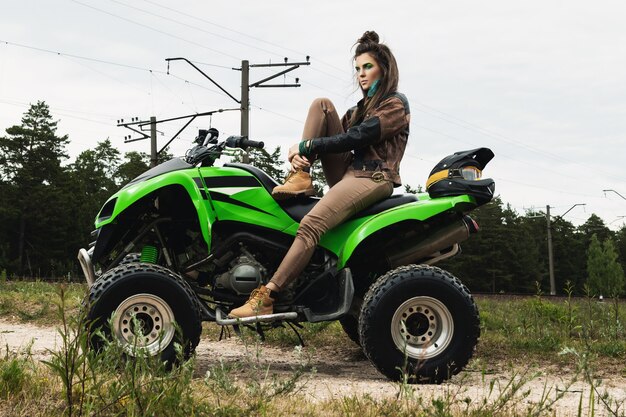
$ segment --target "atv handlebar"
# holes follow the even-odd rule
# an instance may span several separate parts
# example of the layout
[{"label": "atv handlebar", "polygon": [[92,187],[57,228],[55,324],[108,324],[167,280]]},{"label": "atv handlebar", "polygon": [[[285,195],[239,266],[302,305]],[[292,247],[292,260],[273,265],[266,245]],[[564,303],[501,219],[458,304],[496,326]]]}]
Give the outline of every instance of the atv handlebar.
[{"label": "atv handlebar", "polygon": [[[244,136],[230,136],[224,142],[218,143],[217,140],[219,133],[216,128],[205,130],[200,130],[198,136],[195,141],[196,145],[192,148],[188,150],[185,156],[185,161],[193,166],[201,162],[203,166],[212,166],[216,159],[220,157],[226,148],[239,148],[245,150],[250,147],[251,148],[263,149],[265,142],[250,140]],[[210,147],[206,147],[210,144],[214,145]]]},{"label": "atv handlebar", "polygon": [[264,148],[264,142],[260,141],[256,141],[247,139],[247,137],[239,136],[231,136],[226,139],[225,143],[227,147],[234,148],[240,148],[245,150],[247,147],[262,149]]}]

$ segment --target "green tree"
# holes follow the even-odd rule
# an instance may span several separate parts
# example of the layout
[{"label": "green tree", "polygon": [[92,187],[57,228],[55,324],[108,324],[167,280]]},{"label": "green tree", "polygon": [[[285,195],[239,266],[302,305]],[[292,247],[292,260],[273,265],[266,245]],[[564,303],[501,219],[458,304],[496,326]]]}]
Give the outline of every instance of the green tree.
[{"label": "green tree", "polygon": [[310,172],[314,189],[317,197],[323,197],[325,188],[328,186],[326,178],[323,172],[322,166],[320,160],[317,160],[312,164]]},{"label": "green tree", "polygon": [[555,217],[551,224],[553,243],[554,267],[557,292],[562,292],[566,285],[567,280],[571,282],[578,293],[583,293],[583,287],[586,280],[586,248],[582,234],[578,232],[573,224],[559,217]]},{"label": "green tree", "polygon": [[591,239],[592,235],[595,233],[600,241],[604,241],[609,238],[613,238],[613,232],[606,226],[604,222],[598,215],[592,214],[585,223],[578,227],[578,231],[581,235],[581,240],[585,248],[589,246]]},{"label": "green tree", "polygon": [[70,166],[72,180],[71,191],[73,198],[73,204],[71,209],[73,213],[76,233],[72,240],[72,248],[68,249],[69,253],[75,251],[89,243],[89,234],[93,229],[94,218],[102,205],[119,187],[115,180],[120,162],[119,151],[113,147],[110,141],[107,139],[98,143],[94,149],[89,149],[81,152]]},{"label": "green tree", "polygon": [[5,185],[8,183],[13,192],[12,208],[9,212],[11,226],[7,232],[11,255],[16,272],[21,274],[27,269],[31,275],[41,267],[54,255],[58,254],[59,247],[63,247],[64,232],[58,214],[64,208],[63,187],[67,173],[60,163],[68,157],[64,148],[69,141],[68,136],[56,136],[57,122],[52,120],[48,105],[41,101],[29,108],[22,118],[20,125],[15,125],[6,129],[7,136],[0,137],[0,177]]},{"label": "green tree", "polygon": [[[272,153],[270,153],[264,149],[251,148],[248,152],[249,164],[260,169],[269,175],[269,176],[278,181],[286,175],[282,168],[283,163],[281,155],[281,151],[278,145]],[[243,152],[240,152],[233,157],[231,161],[237,163],[243,163]]]},{"label": "green tree", "polygon": [[140,152],[132,151],[125,153],[124,158],[126,159],[118,167],[115,177],[116,183],[120,185],[124,185],[141,174],[149,169],[149,157],[146,153]]},{"label": "green tree", "polygon": [[418,184],[417,188],[413,188],[410,184],[405,184],[404,187],[404,191],[405,193],[418,194],[423,192],[423,189],[421,184]]},{"label": "green tree", "polygon": [[490,202],[472,212],[471,215],[481,227],[478,234],[470,236],[469,240],[461,244],[463,250],[462,255],[443,262],[441,266],[456,275],[474,291],[488,291],[492,292],[509,291],[522,291],[529,275],[536,279],[533,268],[515,264],[521,261],[523,255],[531,257],[537,252],[532,250],[532,245],[522,251],[517,247],[526,241],[516,238],[521,235],[517,214],[508,208],[503,208],[503,204],[500,198],[496,197]]},{"label": "green tree", "polygon": [[607,239],[601,244],[596,234],[591,237],[588,253],[587,263],[588,281],[589,286],[594,293],[598,295],[605,295],[615,297],[624,294],[624,272],[618,260],[618,256],[612,239]]},{"label": "green tree", "polygon": [[113,147],[109,139],[104,140],[106,141],[99,142],[95,148],[86,150],[80,153],[71,167],[80,188],[80,192],[90,197],[100,194],[105,194],[107,199],[110,193],[116,191],[117,187],[115,180],[120,161],[119,151]]},{"label": "green tree", "polygon": [[622,269],[626,270],[626,224],[616,233],[616,248],[618,252],[621,265],[622,265]]}]

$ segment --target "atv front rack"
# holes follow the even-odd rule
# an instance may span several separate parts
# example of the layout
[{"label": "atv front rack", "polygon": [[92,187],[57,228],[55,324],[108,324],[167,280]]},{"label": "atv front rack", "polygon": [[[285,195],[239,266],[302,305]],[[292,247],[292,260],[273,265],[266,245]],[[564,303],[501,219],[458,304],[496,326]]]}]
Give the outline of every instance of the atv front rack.
[{"label": "atv front rack", "polygon": [[218,307],[216,310],[216,323],[221,326],[236,325],[240,325],[264,322],[271,322],[281,320],[295,320],[298,316],[298,312],[288,312],[256,316],[244,318],[230,318],[223,313]]}]

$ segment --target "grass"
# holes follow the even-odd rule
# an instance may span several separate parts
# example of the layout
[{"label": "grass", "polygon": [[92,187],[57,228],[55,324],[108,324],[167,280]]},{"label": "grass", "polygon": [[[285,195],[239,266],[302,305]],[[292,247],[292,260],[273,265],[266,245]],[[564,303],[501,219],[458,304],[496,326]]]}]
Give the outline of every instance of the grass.
[{"label": "grass", "polygon": [[[39,282],[0,282],[0,319],[42,325],[57,325],[62,343],[44,363],[37,361],[28,350],[16,353],[6,349],[0,356],[0,415],[137,416],[159,415],[176,416],[408,416],[529,416],[558,415],[559,401],[566,395],[578,395],[579,409],[571,415],[624,415],[626,406],[606,393],[601,382],[602,375],[625,375],[626,305],[609,299],[601,303],[592,298],[554,300],[539,296],[525,299],[478,298],[483,333],[477,352],[467,371],[427,395],[419,388],[400,383],[393,384],[395,395],[380,398],[365,394],[345,396],[328,400],[313,400],[301,390],[316,373],[304,352],[323,351],[325,355],[337,353],[350,342],[337,322],[306,325],[299,331],[310,348],[296,351],[301,358],[290,372],[276,372],[260,359],[266,345],[292,349],[299,341],[291,329],[275,329],[268,332],[265,344],[261,344],[249,333],[244,333],[245,359],[234,362],[213,362],[201,376],[194,358],[171,371],[166,371],[159,362],[148,358],[120,361],[121,353],[116,345],[108,345],[101,353],[86,349],[87,337],[80,307],[86,287],[75,284],[62,286]],[[547,367],[567,376],[558,387],[544,385],[542,392],[536,392],[537,382]],[[210,338],[220,334],[216,325],[205,325]],[[489,377],[493,371],[498,371],[498,377]]]},{"label": "grass", "polygon": [[626,374],[626,365],[622,362],[626,354],[626,302],[615,300],[606,300],[602,302],[590,297],[582,298],[549,299],[536,296],[532,298],[503,299],[494,297],[478,297],[482,331],[479,347],[479,356],[489,360],[502,358],[503,354],[507,357],[546,362],[551,362],[556,365],[562,364],[561,358],[556,354],[567,347],[591,353],[608,364],[616,364],[620,373]]},{"label": "grass", "polygon": [[0,281],[0,318],[5,321],[17,323],[29,323],[44,326],[58,324],[59,320],[54,302],[60,285],[64,286],[67,299],[66,310],[71,313],[77,313],[86,291],[86,284],[59,284],[40,281]]},{"label": "grass", "polygon": [[[562,363],[557,355],[546,355],[546,353],[559,353],[565,346],[580,350],[589,349],[600,357],[609,361],[613,359],[619,360],[626,356],[626,302],[607,299],[603,303],[591,297],[554,299],[538,296],[527,298],[510,298],[478,296],[477,301],[481,318],[481,338],[478,348],[478,356],[486,361],[520,358],[538,361],[551,361],[556,365]],[[59,283],[7,281],[0,283],[0,319],[16,323],[27,323],[44,326],[59,324],[58,312],[53,302],[57,297]],[[314,348],[332,350],[338,338],[345,338],[339,322],[326,322],[314,324],[304,324],[303,328],[298,330],[307,345]],[[65,309],[71,314],[76,314],[83,299],[86,288],[84,284],[62,284],[65,292]],[[300,343],[293,330],[286,328],[279,328],[266,332],[267,343],[275,346],[292,347]],[[219,336],[220,329],[213,324],[204,323],[204,335],[212,338]],[[620,370],[626,373],[626,364]]]}]

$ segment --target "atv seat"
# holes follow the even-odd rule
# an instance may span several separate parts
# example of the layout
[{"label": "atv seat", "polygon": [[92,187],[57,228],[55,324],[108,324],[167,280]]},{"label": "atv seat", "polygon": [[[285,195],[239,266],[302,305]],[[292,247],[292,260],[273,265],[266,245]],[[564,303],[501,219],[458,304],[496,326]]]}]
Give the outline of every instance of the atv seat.
[{"label": "atv seat", "polygon": [[[311,197],[299,196],[301,197],[278,201],[279,204],[291,218],[298,222],[300,222],[304,216],[310,212],[320,199],[319,197]],[[402,194],[400,195],[393,195],[355,214],[354,218],[363,217],[377,214],[388,209],[419,200],[415,194]],[[279,185],[276,181],[260,169],[250,165],[239,163],[226,163],[224,167],[234,167],[245,170],[255,176],[270,194],[274,187]]]}]

